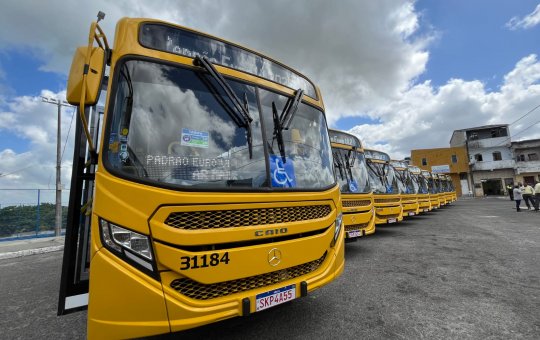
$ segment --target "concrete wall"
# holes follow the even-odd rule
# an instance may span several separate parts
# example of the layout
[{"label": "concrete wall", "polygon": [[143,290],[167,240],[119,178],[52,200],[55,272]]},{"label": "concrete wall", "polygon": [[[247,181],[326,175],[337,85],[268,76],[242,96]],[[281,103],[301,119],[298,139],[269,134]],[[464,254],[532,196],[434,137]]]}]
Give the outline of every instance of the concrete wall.
[{"label": "concrete wall", "polygon": [[[461,193],[460,173],[468,173],[469,171],[467,152],[465,146],[460,147],[424,149],[411,150],[411,164],[415,165],[424,170],[432,172],[432,166],[448,165],[450,170],[449,175],[451,176],[453,184],[456,190],[457,196],[468,193]],[[452,155],[456,155],[457,159],[457,163],[452,163]],[[422,165],[422,158],[426,158],[427,165]]]},{"label": "concrete wall", "polygon": [[[422,169],[430,171],[432,166],[449,165],[450,173],[465,173],[469,171],[467,152],[465,146],[461,147],[441,148],[411,150],[411,162]],[[452,155],[456,155],[457,159],[457,163],[452,163]],[[422,164],[422,158],[426,158],[427,162],[427,166]]]},{"label": "concrete wall", "polygon": [[[483,180],[501,180],[501,188],[505,189],[505,179],[510,178],[514,179],[514,169],[503,169],[505,170],[481,171],[477,171],[473,172],[473,181],[475,185],[474,190],[475,196],[484,196],[484,192],[481,186],[479,188],[477,184],[481,184]],[[518,182],[515,180],[514,184]]]}]

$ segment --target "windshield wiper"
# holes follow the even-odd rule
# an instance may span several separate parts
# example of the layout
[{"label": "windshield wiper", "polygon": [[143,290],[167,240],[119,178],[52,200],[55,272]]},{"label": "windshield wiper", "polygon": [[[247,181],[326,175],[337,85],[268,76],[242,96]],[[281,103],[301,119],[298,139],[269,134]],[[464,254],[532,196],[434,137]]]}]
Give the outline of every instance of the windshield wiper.
[{"label": "windshield wiper", "polygon": [[289,98],[281,114],[279,116],[275,102],[272,102],[272,109],[274,125],[274,139],[277,139],[278,143],[278,147],[284,164],[286,161],[286,156],[284,143],[283,138],[283,130],[288,130],[289,128],[295,113],[296,113],[304,91],[301,89],[295,90],[295,98]]},{"label": "windshield wiper", "polygon": [[204,68],[223,90],[230,101],[232,105],[232,114],[227,110],[237,125],[237,126],[246,128],[246,137],[248,145],[250,160],[252,157],[252,134],[251,123],[253,120],[249,112],[249,108],[248,103],[247,96],[244,92],[244,100],[243,104],[223,77],[217,70],[206,56],[196,56],[195,61],[195,65]]},{"label": "windshield wiper", "polygon": [[344,165],[341,158],[338,156],[339,152],[338,150],[337,152],[333,152],[334,163],[334,167],[338,168],[340,175],[342,180],[346,180],[346,176],[344,176],[343,171]]},{"label": "windshield wiper", "polygon": [[[356,160],[356,156],[357,152],[354,150],[352,149],[348,151],[347,158],[347,163],[348,167],[352,168],[354,165]],[[351,157],[353,154],[354,152],[355,157],[352,157],[352,161],[351,162]]]},{"label": "windshield wiper", "polygon": [[366,159],[366,163],[368,167],[378,178],[381,183],[381,184],[385,185],[384,176],[380,171],[378,167],[369,159]]}]

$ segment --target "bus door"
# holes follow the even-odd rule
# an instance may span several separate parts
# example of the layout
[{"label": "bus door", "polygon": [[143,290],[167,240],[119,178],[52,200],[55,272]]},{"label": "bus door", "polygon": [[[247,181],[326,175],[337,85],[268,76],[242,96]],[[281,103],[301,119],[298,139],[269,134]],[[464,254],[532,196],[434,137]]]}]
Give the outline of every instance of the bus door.
[{"label": "bus door", "polygon": [[[58,315],[62,315],[87,308],[88,300],[90,259],[90,235],[91,225],[92,199],[94,192],[94,185],[97,156],[90,151],[83,128],[81,120],[77,118],[72,173],[65,240],[60,287],[58,310]],[[100,123],[103,112],[99,112],[95,106],[86,108],[85,115],[93,144],[97,150]]]}]

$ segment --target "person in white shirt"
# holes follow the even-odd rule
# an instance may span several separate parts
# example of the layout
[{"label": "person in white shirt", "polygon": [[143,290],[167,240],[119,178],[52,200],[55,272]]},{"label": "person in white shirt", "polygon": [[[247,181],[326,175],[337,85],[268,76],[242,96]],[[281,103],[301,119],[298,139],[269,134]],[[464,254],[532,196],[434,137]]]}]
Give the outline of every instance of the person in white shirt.
[{"label": "person in white shirt", "polygon": [[513,192],[514,200],[516,204],[516,208],[517,212],[520,212],[520,204],[522,199],[522,195],[520,187],[520,185],[519,184],[514,187]]}]

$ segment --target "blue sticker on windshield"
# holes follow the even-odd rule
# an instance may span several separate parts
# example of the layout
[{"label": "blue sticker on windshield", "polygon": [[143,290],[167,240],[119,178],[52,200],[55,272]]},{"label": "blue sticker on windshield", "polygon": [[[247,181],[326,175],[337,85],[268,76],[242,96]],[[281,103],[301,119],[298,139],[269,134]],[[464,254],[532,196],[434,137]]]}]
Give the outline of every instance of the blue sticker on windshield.
[{"label": "blue sticker on windshield", "polygon": [[389,184],[386,188],[386,193],[392,193],[393,191],[391,184],[390,186]]},{"label": "blue sticker on windshield", "polygon": [[352,179],[351,181],[350,179],[348,183],[349,187],[349,191],[352,192],[358,192],[358,184],[356,180]]},{"label": "blue sticker on windshield", "polygon": [[293,162],[290,158],[286,157],[285,159],[286,161],[284,164],[282,157],[274,155],[270,155],[269,160],[270,162],[271,180],[272,187],[279,187],[292,188],[296,187],[296,183]]}]

